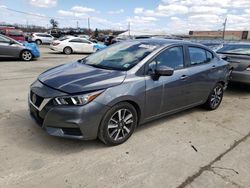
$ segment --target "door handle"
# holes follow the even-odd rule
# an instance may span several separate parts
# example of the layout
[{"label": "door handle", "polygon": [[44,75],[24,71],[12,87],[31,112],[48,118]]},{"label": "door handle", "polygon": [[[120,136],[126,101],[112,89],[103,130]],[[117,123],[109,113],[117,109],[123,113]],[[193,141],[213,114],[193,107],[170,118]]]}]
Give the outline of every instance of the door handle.
[{"label": "door handle", "polygon": [[182,80],[186,80],[189,76],[185,75],[183,75],[179,78]]},{"label": "door handle", "polygon": [[214,65],[213,64],[212,69],[215,69],[216,67],[216,65]]}]

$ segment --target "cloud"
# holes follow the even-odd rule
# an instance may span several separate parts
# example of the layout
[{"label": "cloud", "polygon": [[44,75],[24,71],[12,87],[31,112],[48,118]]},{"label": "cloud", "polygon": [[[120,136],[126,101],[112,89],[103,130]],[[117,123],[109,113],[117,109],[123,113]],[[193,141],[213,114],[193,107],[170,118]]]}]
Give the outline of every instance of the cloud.
[{"label": "cloud", "polygon": [[120,9],[118,10],[112,11],[108,11],[108,14],[119,14],[124,13],[124,9]]},{"label": "cloud", "polygon": [[189,13],[194,14],[213,14],[217,15],[219,14],[223,14],[227,13],[227,9],[222,8],[218,7],[206,6],[193,6],[189,9]]},{"label": "cloud", "polygon": [[144,9],[145,8],[135,8],[134,11],[135,14],[139,14],[143,13]]},{"label": "cloud", "polygon": [[86,7],[79,6],[75,6],[71,8],[71,11],[78,13],[82,13],[95,12],[95,9]]},{"label": "cloud", "polygon": [[57,4],[57,0],[29,0],[29,2],[32,6],[37,7],[44,8],[48,8],[55,7]]}]

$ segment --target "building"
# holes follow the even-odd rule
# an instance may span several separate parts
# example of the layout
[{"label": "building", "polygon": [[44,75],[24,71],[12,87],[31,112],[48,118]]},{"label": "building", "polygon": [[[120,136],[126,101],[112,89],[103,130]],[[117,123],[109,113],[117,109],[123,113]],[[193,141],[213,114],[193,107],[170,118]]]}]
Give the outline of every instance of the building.
[{"label": "building", "polygon": [[[223,37],[223,31],[189,31],[189,36],[190,38],[203,39],[222,39]],[[250,40],[250,31],[225,31],[225,34],[224,39],[227,40]]]}]

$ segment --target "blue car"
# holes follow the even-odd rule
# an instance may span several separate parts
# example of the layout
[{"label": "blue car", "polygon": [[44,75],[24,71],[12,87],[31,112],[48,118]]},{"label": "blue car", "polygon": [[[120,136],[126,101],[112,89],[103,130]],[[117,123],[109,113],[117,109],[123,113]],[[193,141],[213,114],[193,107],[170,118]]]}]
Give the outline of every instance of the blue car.
[{"label": "blue car", "polygon": [[94,46],[94,47],[96,50],[97,51],[101,50],[106,48],[107,46],[102,44],[96,43]]},{"label": "blue car", "polygon": [[15,40],[3,35],[0,35],[0,57],[7,58],[19,58],[24,61],[29,61],[33,59],[33,58],[37,58],[40,57],[40,52],[38,46],[34,43],[29,43],[27,42],[21,43]]}]

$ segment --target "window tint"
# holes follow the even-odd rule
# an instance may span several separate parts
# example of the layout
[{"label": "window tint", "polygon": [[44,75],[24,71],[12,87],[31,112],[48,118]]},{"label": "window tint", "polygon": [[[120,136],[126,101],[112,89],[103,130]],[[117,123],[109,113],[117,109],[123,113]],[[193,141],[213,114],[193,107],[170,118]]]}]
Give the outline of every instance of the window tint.
[{"label": "window tint", "polygon": [[5,38],[1,36],[0,37],[0,43],[9,43],[10,41],[10,40]]},{"label": "window tint", "polygon": [[239,54],[246,55],[244,54],[249,55],[250,53],[250,45],[240,45],[228,44],[230,45],[226,45],[217,51],[217,53],[226,53]]},{"label": "window tint", "polygon": [[213,54],[211,52],[207,51],[206,50],[207,62],[210,62],[213,58]]},{"label": "window tint", "polygon": [[179,69],[184,67],[183,49],[182,47],[175,47],[168,49],[164,51],[155,58],[155,62],[156,62],[158,66],[165,66],[170,67],[174,69]]},{"label": "window tint", "polygon": [[208,62],[206,52],[207,51],[201,48],[194,47],[190,47],[188,48],[189,50],[191,65],[193,65],[200,64]]},{"label": "window tint", "polygon": [[84,43],[90,43],[88,41],[78,38],[77,39],[73,39],[68,42]]}]

